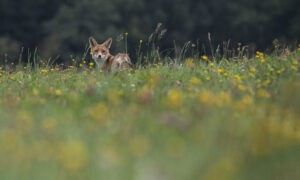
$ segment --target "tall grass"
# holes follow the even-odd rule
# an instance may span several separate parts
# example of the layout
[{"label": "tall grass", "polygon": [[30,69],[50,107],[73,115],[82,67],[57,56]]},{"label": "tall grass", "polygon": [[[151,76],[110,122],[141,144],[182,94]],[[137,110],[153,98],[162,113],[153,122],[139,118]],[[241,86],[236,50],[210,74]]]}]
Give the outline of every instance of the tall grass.
[{"label": "tall grass", "polygon": [[42,61],[34,52],[31,57],[34,63],[14,65],[7,61],[0,69],[0,179],[158,179],[298,179],[299,173],[300,126],[299,121],[300,91],[299,71],[300,49],[292,50],[276,46],[274,53],[266,54],[259,52],[250,56],[247,46],[238,45],[237,49],[230,49],[229,41],[218,47],[208,55],[199,42],[195,44],[188,42],[181,49],[174,44],[174,56],[163,56],[159,49],[157,42],[162,34],[159,25],[147,42],[140,42],[137,48],[136,67],[128,70],[122,69],[117,73],[105,73],[90,65],[87,48],[82,57],[71,57],[72,62],[69,66]]}]

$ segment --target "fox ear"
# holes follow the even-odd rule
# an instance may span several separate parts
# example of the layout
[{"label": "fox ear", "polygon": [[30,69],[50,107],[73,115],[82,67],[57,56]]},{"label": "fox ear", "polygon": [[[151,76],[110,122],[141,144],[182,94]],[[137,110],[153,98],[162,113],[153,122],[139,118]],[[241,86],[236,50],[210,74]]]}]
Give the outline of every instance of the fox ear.
[{"label": "fox ear", "polygon": [[108,48],[110,48],[112,43],[112,38],[110,38],[106,40],[106,41],[102,44]]},{"label": "fox ear", "polygon": [[89,42],[90,48],[91,48],[95,47],[98,43],[97,42],[93,37],[91,37],[89,38]]}]

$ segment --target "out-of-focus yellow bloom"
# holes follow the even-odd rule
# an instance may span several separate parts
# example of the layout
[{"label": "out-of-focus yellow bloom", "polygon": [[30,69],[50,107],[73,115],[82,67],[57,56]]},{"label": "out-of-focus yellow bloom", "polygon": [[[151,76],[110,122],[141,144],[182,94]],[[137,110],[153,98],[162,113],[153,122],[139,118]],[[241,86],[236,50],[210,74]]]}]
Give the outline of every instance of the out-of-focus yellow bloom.
[{"label": "out-of-focus yellow bloom", "polygon": [[16,126],[17,126],[19,132],[21,132],[23,134],[27,134],[31,132],[35,124],[34,123],[32,116],[25,111],[22,111],[18,112],[18,117]]},{"label": "out-of-focus yellow bloom", "polygon": [[218,69],[218,73],[223,73],[225,71],[222,69]]},{"label": "out-of-focus yellow bloom", "polygon": [[201,83],[201,80],[199,78],[195,77],[193,77],[190,81],[192,84],[197,85]]},{"label": "out-of-focus yellow bloom", "polygon": [[125,35],[128,36],[128,32],[125,32]]},{"label": "out-of-focus yellow bloom", "polygon": [[71,171],[76,171],[80,170],[85,167],[88,161],[88,153],[85,146],[79,141],[75,141],[71,142],[65,143],[61,145],[59,154],[58,154],[61,164],[67,169]]},{"label": "out-of-focus yellow bloom", "polygon": [[267,91],[263,89],[259,89],[256,94],[257,94],[257,97],[262,98],[269,98],[270,96],[270,95]]},{"label": "out-of-focus yellow bloom", "polygon": [[94,64],[95,63],[91,62],[90,61],[89,66],[93,66]]},{"label": "out-of-focus yellow bloom", "polygon": [[297,62],[296,60],[292,62],[293,65],[297,65],[298,64],[298,60]]},{"label": "out-of-focus yellow bloom", "polygon": [[55,93],[56,96],[61,96],[62,95],[62,91],[60,90],[56,90]]},{"label": "out-of-focus yellow bloom", "polygon": [[277,70],[276,72],[279,76],[281,74],[281,70]]},{"label": "out-of-focus yellow bloom", "polygon": [[215,104],[217,100],[216,96],[211,92],[208,90],[205,89],[200,92],[199,93],[197,97],[198,97],[199,102],[204,103],[202,104],[206,105],[210,106],[215,105]]},{"label": "out-of-focus yellow bloom", "polygon": [[268,86],[271,82],[269,79],[265,81],[264,81],[263,85],[266,86]]},{"label": "out-of-focus yellow bloom", "polygon": [[243,85],[238,85],[238,89],[242,91],[245,91],[246,89],[247,88]]},{"label": "out-of-focus yellow bloom", "polygon": [[255,72],[255,68],[250,68],[250,72],[254,73]]},{"label": "out-of-focus yellow bloom", "polygon": [[45,118],[42,122],[42,128],[48,133],[52,133],[54,132],[56,127],[56,123],[54,119],[52,118]]},{"label": "out-of-focus yellow bloom", "polygon": [[88,113],[88,114],[91,118],[95,120],[102,126],[108,127],[111,123],[109,115],[109,109],[106,104],[107,103],[102,102],[97,105],[93,107],[89,108]]},{"label": "out-of-focus yellow bloom", "polygon": [[204,55],[205,56],[200,57],[204,60],[207,61],[208,59],[208,57]]},{"label": "out-of-focus yellow bloom", "polygon": [[49,71],[45,69],[43,69],[39,72],[42,73],[47,73]]},{"label": "out-of-focus yellow bloom", "polygon": [[39,93],[39,91],[35,89],[33,91],[33,95],[37,96]]},{"label": "out-of-focus yellow bloom", "polygon": [[228,76],[228,72],[224,72],[226,73],[223,74],[225,77]]},{"label": "out-of-focus yellow bloom", "polygon": [[214,65],[214,63],[210,63],[210,66],[213,67]]},{"label": "out-of-focus yellow bloom", "polygon": [[178,90],[174,89],[171,89],[168,94],[167,101],[168,106],[172,108],[177,108],[181,106],[182,104],[182,99],[181,94]]},{"label": "out-of-focus yellow bloom", "polygon": [[138,41],[140,42],[141,45],[143,42],[143,40]]},{"label": "out-of-focus yellow bloom", "polygon": [[209,77],[206,78],[207,82],[208,81],[212,79]]},{"label": "out-of-focus yellow bloom", "polygon": [[234,75],[234,78],[239,82],[241,82],[241,77],[238,75]]},{"label": "out-of-focus yellow bloom", "polygon": [[185,65],[190,68],[193,68],[194,66],[194,62],[192,58],[187,58],[185,61]]}]

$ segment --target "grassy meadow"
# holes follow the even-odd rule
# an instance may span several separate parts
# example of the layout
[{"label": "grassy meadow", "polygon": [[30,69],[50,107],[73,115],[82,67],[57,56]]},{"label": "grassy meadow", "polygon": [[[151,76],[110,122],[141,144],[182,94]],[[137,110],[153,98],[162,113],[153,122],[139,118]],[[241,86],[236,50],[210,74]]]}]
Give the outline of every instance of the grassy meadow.
[{"label": "grassy meadow", "polygon": [[276,47],[274,52],[266,54],[257,51],[252,57],[242,56],[218,58],[202,55],[189,58],[185,57],[178,61],[166,58],[136,66],[128,70],[121,69],[119,73],[108,73],[100,71],[90,60],[74,59],[73,64],[63,68],[45,63],[27,64],[16,64],[8,62],[0,66],[0,180],[18,179],[27,180],[103,179],[154,180],[213,179],[300,179],[300,73],[299,69],[300,48],[293,50]]}]

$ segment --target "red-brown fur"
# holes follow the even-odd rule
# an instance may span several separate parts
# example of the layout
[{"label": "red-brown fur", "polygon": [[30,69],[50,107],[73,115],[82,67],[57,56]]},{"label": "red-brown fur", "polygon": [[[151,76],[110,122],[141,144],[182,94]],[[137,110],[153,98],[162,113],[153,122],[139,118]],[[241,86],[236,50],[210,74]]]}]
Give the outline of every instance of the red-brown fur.
[{"label": "red-brown fur", "polygon": [[90,47],[92,56],[97,65],[100,66],[102,70],[109,71],[119,69],[119,68],[124,66],[128,68],[132,65],[130,57],[126,54],[122,54],[120,53],[115,56],[111,55],[109,51],[112,42],[112,38],[110,38],[103,43],[102,44],[98,44],[96,40],[92,37],[90,37],[89,40]]}]

